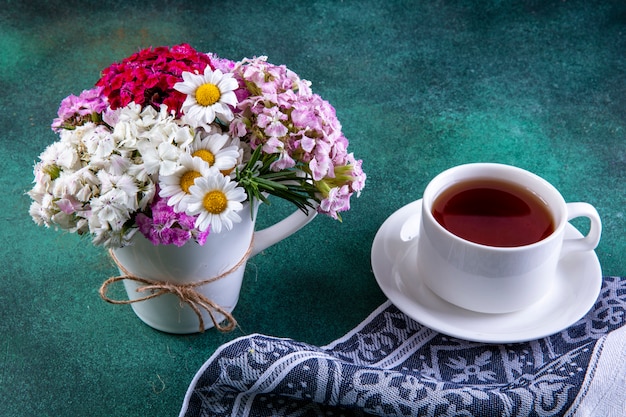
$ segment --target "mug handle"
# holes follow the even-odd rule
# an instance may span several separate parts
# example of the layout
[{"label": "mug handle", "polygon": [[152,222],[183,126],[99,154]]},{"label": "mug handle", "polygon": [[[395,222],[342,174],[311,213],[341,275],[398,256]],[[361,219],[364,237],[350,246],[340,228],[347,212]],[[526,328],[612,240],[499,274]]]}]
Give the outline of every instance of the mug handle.
[{"label": "mug handle", "polygon": [[306,213],[299,209],[275,224],[264,229],[254,232],[254,241],[252,250],[249,256],[253,256],[293,234],[303,227],[315,218],[317,214],[317,210],[308,206],[308,212]]},{"label": "mug handle", "polygon": [[594,250],[598,245],[600,240],[602,229],[601,221],[597,210],[590,204],[582,202],[566,203],[568,214],[568,221],[578,217],[586,217],[590,219],[590,229],[586,236],[580,238],[564,239],[561,257],[568,253],[578,251],[587,251]]}]

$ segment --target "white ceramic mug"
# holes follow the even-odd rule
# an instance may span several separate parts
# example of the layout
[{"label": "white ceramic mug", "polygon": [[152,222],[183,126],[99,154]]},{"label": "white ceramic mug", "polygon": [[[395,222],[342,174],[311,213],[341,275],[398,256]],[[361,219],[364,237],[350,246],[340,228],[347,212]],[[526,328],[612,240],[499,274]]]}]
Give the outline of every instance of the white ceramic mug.
[{"label": "white ceramic mug", "polygon": [[[114,255],[120,265],[132,275],[158,282],[164,282],[183,285],[210,279],[231,270],[224,278],[197,287],[197,291],[229,313],[234,309],[238,301],[244,273],[246,260],[294,233],[311,221],[317,214],[316,209],[309,209],[307,215],[299,210],[271,226],[259,231],[255,231],[256,216],[259,203],[257,200],[251,215],[249,203],[245,203],[240,214],[242,221],[234,224],[232,230],[209,234],[203,247],[191,240],[181,247],[173,245],[154,245],[139,232],[133,237],[133,245],[113,250]],[[138,317],[148,325],[161,331],[178,334],[199,332],[199,320],[197,314],[172,293],[167,293],[154,298],[131,303],[132,308]],[[129,279],[124,281],[129,300],[136,300],[147,296],[146,292],[137,291],[146,284]],[[215,325],[207,311],[202,310],[203,328],[207,329]],[[224,319],[224,315],[215,312],[217,324]],[[121,276],[125,275],[124,271],[120,268]]]},{"label": "white ceramic mug", "polygon": [[[602,225],[596,209],[588,203],[567,203],[555,187],[537,175],[513,166],[489,163],[474,163],[454,167],[439,174],[429,183],[424,192],[417,250],[417,273],[426,286],[446,301],[469,310],[485,313],[504,313],[518,311],[532,305],[549,292],[554,280],[559,259],[576,251],[593,251],[599,243]],[[550,235],[535,243],[522,246],[510,247],[489,246],[472,242],[459,237],[446,229],[433,216],[433,204],[438,196],[452,184],[473,179],[496,179],[505,180],[529,190],[545,202],[553,218],[554,230]],[[583,238],[563,239],[567,222],[576,217],[586,217],[590,219],[590,230]]]}]

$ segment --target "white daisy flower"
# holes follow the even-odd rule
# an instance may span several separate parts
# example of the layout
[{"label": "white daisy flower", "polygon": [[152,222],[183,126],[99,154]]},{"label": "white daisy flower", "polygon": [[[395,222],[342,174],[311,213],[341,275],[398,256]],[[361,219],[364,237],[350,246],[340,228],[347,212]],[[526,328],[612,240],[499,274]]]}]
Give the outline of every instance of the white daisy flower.
[{"label": "white daisy flower", "polygon": [[189,72],[182,72],[183,81],[175,84],[174,89],[187,95],[187,97],[183,103],[182,110],[194,127],[210,125],[217,116],[225,122],[231,121],[234,117],[229,106],[234,106],[238,103],[234,90],[238,88],[238,84],[231,73],[224,74],[219,70],[212,71],[208,65],[203,74],[196,74]]},{"label": "white daisy flower", "polygon": [[180,167],[171,175],[164,175],[159,177],[160,197],[167,198],[168,205],[173,207],[176,212],[181,212],[185,211],[190,193],[190,187],[193,186],[196,179],[202,177],[210,176],[210,168],[202,159],[193,157],[190,154],[184,153],[179,158]]},{"label": "white daisy flower", "polygon": [[241,222],[241,217],[237,214],[243,207],[242,203],[247,197],[243,188],[237,186],[237,182],[231,181],[229,177],[223,175],[212,169],[213,175],[206,177],[198,178],[190,189],[191,196],[188,203],[186,213],[190,215],[198,215],[194,226],[201,231],[205,231],[210,227],[210,232],[220,233],[222,229],[231,230],[234,223]]},{"label": "white daisy flower", "polygon": [[229,141],[229,135],[215,133],[204,136],[199,132],[191,145],[189,150],[192,156],[200,158],[204,161],[211,167],[215,167],[226,176],[232,172],[238,163],[240,156],[239,147],[230,145],[226,146]]}]

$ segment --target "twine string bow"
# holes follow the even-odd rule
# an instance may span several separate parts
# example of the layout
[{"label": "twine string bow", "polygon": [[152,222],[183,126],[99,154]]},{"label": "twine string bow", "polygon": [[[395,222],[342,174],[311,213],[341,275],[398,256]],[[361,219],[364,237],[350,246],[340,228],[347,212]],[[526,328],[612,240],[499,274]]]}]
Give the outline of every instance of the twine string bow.
[{"label": "twine string bow", "polygon": [[[152,280],[134,275],[127,270],[119,261],[112,250],[109,251],[110,256],[123,275],[112,277],[106,280],[102,285],[99,292],[102,299],[113,304],[130,304],[155,298],[169,293],[178,297],[181,305],[186,304],[195,312],[199,321],[199,332],[204,332],[204,322],[202,309],[208,313],[216,329],[222,332],[228,332],[234,329],[237,323],[232,314],[216,303],[198,291],[198,287],[214,282],[227,276],[235,271],[246,262],[252,250],[253,244],[251,242],[245,254],[235,265],[228,270],[214,277],[205,280],[184,284]],[[126,280],[134,281],[144,285],[135,289],[139,293],[151,292],[148,295],[130,300],[119,300],[111,299],[107,294],[108,288],[111,284]],[[222,325],[217,319],[216,313],[222,314],[226,323]]]}]

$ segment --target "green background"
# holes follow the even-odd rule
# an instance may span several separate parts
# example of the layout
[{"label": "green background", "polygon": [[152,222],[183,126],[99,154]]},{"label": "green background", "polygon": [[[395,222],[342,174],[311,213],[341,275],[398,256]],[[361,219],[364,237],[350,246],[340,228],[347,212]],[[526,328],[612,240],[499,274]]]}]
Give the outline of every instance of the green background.
[{"label": "green background", "polygon": [[[20,2],[0,0],[0,221],[2,237],[0,291],[0,416],[176,416],[193,375],[220,345],[242,335],[261,333],[325,345],[354,327],[385,300],[370,269],[370,248],[377,229],[392,212],[420,197],[427,182],[441,170],[466,162],[502,162],[531,170],[553,183],[568,201],[588,201],[598,209],[605,229],[597,253],[605,275],[623,275],[626,150],[626,5],[621,1],[560,0],[498,1],[283,1],[45,1]],[[28,214],[32,167],[37,157],[56,137],[49,127],[62,98],[93,86],[103,68],[145,47],[182,43],[235,60],[262,54],[313,82],[312,89],[334,105],[352,150],[368,175],[366,188],[340,223],[321,216],[297,234],[257,255],[248,264],[240,301],[234,313],[241,326],[227,335],[211,330],[199,335],[177,336],[157,332],[138,320],[129,306],[113,306],[101,300],[97,292],[104,279],[117,274],[105,251],[78,237],[35,226]],[[269,224],[291,209],[280,204],[260,210],[260,227]]]}]

